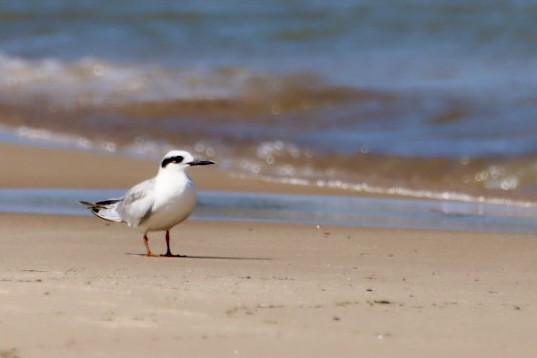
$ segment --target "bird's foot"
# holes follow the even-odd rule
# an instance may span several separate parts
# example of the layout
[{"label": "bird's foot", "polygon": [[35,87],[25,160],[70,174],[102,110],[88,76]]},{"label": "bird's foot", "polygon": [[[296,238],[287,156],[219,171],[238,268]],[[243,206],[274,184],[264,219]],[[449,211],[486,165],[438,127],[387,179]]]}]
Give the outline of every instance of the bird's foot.
[{"label": "bird's foot", "polygon": [[175,255],[170,252],[168,252],[165,254],[159,256],[164,257],[186,257],[186,255]]}]

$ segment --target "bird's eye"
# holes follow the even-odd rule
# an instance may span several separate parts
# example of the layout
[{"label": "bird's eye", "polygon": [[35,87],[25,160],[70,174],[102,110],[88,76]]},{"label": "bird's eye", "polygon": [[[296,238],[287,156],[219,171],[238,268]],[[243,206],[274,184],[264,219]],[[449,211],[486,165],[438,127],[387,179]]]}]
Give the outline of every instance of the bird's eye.
[{"label": "bird's eye", "polygon": [[184,159],[184,157],[182,156],[172,156],[174,157],[165,158],[162,162],[161,166],[162,168],[166,167],[169,163],[181,163]]}]

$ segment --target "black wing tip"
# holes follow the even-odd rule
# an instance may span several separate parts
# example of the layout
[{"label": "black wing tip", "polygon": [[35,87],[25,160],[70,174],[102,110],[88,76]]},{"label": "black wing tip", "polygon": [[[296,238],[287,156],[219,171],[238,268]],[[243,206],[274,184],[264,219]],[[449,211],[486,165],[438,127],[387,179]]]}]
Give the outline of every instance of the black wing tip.
[{"label": "black wing tip", "polygon": [[78,203],[90,209],[103,208],[107,206],[108,205],[112,205],[117,203],[121,201],[123,199],[109,199],[107,200],[101,201],[95,202],[95,203],[82,200],[78,201]]},{"label": "black wing tip", "polygon": [[123,200],[124,199],[110,199],[101,201],[95,203],[96,206],[105,206],[115,204]]},{"label": "black wing tip", "polygon": [[96,205],[97,204],[90,202],[81,200],[79,201],[78,202],[78,203],[89,208],[95,207]]}]

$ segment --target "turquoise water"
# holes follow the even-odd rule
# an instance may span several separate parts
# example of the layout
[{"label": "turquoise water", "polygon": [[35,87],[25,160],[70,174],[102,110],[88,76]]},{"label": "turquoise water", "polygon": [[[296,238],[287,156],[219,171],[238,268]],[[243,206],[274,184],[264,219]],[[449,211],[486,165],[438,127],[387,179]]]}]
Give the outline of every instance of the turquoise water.
[{"label": "turquoise water", "polygon": [[[368,198],[337,196],[296,195],[228,192],[200,192],[198,200],[198,206],[192,216],[193,220],[219,220],[294,223],[317,225],[341,225],[363,227],[405,228],[451,230],[468,230],[502,232],[517,232],[530,233],[537,232],[537,207],[516,207],[505,205],[485,203],[426,200],[416,200],[389,198]],[[123,190],[82,189],[0,189],[0,212],[7,212],[88,216],[92,215],[85,208],[77,204],[78,200],[94,201],[107,198],[121,197]]]}]

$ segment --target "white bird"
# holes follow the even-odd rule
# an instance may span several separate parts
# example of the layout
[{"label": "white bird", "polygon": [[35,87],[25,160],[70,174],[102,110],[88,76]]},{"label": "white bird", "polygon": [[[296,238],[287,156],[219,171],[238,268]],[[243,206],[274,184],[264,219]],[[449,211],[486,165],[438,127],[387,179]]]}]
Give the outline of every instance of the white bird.
[{"label": "white bird", "polygon": [[166,231],[167,252],[164,256],[173,256],[170,249],[170,239],[169,230],[186,219],[192,212],[196,204],[196,189],[194,183],[185,170],[191,166],[215,164],[212,160],[196,160],[188,151],[173,150],[166,154],[161,161],[157,175],[136,185],[126,192],[125,197],[118,199],[111,199],[95,202],[79,201],[90,209],[92,213],[102,219],[114,222],[125,222],[130,227],[137,228],[143,232],[143,237],[148,256],[154,256],[149,247],[147,233],[154,231]]}]

